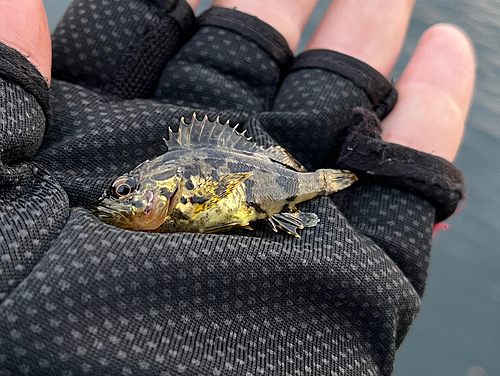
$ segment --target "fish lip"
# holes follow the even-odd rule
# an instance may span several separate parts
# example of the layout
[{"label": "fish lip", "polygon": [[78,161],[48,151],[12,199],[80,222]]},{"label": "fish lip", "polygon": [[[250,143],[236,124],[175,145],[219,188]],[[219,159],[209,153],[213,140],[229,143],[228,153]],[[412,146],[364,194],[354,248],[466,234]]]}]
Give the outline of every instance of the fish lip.
[{"label": "fish lip", "polygon": [[90,205],[90,211],[100,220],[106,223],[114,222],[112,224],[121,224],[126,225],[130,222],[127,216],[128,213],[122,210],[112,201],[105,198],[97,201]]},{"label": "fish lip", "polygon": [[[132,212],[118,202],[107,197],[100,199],[93,203],[90,207],[91,212],[100,220],[110,225],[124,229],[131,230],[154,230],[162,224],[160,222],[156,227],[146,228],[144,226],[144,220],[148,221],[147,225],[149,226],[151,222],[147,217],[153,213],[158,202],[157,197],[153,192],[149,192],[147,197],[147,205],[144,210],[144,215],[141,215],[142,221],[134,216],[133,212]],[[168,210],[169,206],[167,205],[162,211],[162,213]],[[175,189],[174,193],[178,191]]]}]

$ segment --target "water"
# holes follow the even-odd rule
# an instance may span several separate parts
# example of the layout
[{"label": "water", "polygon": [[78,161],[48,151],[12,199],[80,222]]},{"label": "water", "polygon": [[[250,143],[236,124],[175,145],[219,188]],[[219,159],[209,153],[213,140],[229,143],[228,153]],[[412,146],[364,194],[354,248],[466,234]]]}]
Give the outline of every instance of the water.
[{"label": "water", "polygon": [[[468,198],[464,209],[448,221],[451,229],[440,234],[434,243],[428,286],[423,302],[422,311],[398,353],[394,376],[500,376],[500,175],[498,166],[500,156],[500,0],[418,0],[406,43],[394,74],[398,78],[414,50],[419,38],[426,28],[435,23],[450,22],[457,24],[467,32],[475,43],[479,70],[476,94],[462,148],[456,163],[465,173],[468,183]],[[52,30],[69,4],[70,0],[44,0],[48,13],[50,26]],[[329,1],[321,0],[305,32],[301,47],[302,49],[328,5]],[[201,8],[207,8],[208,2],[204,1]]]}]

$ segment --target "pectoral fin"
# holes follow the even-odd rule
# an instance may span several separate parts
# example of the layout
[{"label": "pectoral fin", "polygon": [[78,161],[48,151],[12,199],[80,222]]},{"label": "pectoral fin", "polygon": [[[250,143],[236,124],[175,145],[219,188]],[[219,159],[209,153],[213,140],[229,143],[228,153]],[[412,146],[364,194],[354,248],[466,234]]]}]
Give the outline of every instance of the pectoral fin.
[{"label": "pectoral fin", "polygon": [[279,228],[288,233],[296,237],[296,238],[300,238],[300,236],[297,232],[298,229],[303,229],[307,227],[312,227],[316,226],[319,221],[319,219],[316,214],[312,213],[306,213],[297,211],[293,213],[279,213],[267,219],[275,233]]},{"label": "pectoral fin", "polygon": [[246,180],[253,174],[249,173],[237,173],[228,175],[221,176],[219,181],[209,180],[194,190],[190,200],[195,209],[193,214],[196,214],[209,209],[217,205],[219,201],[226,197],[235,190]]}]

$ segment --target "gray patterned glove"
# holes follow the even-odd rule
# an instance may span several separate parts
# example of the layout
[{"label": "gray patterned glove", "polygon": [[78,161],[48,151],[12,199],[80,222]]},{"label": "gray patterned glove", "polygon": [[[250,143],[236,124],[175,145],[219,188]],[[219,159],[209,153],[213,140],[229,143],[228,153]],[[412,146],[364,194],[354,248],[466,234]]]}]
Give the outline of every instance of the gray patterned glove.
[{"label": "gray patterned glove", "polygon": [[[396,93],[384,78],[367,65],[332,51],[312,51],[294,59],[283,38],[267,24],[234,10],[212,8],[197,20],[184,0],[76,0],[53,35],[54,76],[50,96],[42,78],[23,56],[2,44],[0,53],[0,375],[390,375],[396,351],[418,311],[425,282],[437,207],[449,215],[461,194],[461,176],[442,160],[383,143],[377,136],[377,117],[384,117],[395,103]],[[301,239],[274,233],[263,223],[252,233],[235,232],[206,235],[182,233],[164,234],[132,232],[108,226],[93,216],[87,208],[115,178],[145,160],[165,152],[163,141],[169,126],[176,130],[180,118],[194,113],[241,123],[264,146],[277,141],[311,169],[346,164],[366,179],[341,195],[316,199],[301,205],[303,210],[317,213],[321,221],[317,227],[303,231]],[[392,155],[391,161],[410,155],[414,163],[385,171],[379,148]],[[366,158],[366,168],[348,165]],[[365,140],[358,149],[351,147],[356,140]],[[433,171],[422,173],[430,163]]]}]

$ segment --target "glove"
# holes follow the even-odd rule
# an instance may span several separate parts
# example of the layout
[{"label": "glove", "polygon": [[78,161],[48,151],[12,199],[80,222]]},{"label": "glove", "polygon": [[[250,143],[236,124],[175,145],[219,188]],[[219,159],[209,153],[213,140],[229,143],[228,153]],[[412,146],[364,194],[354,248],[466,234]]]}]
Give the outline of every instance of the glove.
[{"label": "glove", "polygon": [[[309,51],[294,59],[283,37],[266,23],[235,10],[212,8],[196,20],[185,0],[74,1],[53,35],[53,82],[50,91],[37,71],[22,55],[2,44],[0,53],[0,375],[266,375],[305,374],[391,375],[396,350],[419,310],[428,265],[433,225],[453,212],[462,193],[461,174],[444,160],[379,140],[378,123],[394,106],[397,94],[390,84],[377,72],[359,60],[331,51]],[[272,232],[265,224],[257,223],[255,231],[203,235],[186,233],[160,234],[125,231],[102,223],[87,209],[116,178],[147,159],[165,152],[162,137],[167,137],[169,126],[176,132],[180,117],[194,113],[237,123],[265,147],[278,142],[309,169],[336,167],[356,170],[362,181],[339,195],[317,198],[299,206],[302,210],[319,214],[319,226],[303,231],[301,239]]]}]

